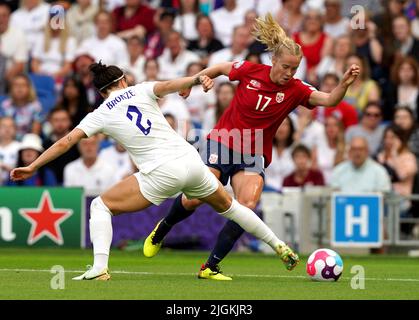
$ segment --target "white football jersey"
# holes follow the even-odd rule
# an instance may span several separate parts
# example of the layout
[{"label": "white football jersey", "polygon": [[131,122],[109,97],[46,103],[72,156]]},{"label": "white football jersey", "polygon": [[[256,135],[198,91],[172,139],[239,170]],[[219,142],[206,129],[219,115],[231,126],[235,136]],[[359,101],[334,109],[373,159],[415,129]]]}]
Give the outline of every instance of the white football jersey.
[{"label": "white football jersey", "polygon": [[128,152],[139,169],[141,173],[147,174],[159,166],[172,160],[180,157],[192,151],[197,152],[195,148],[173,130],[164,117],[158,105],[157,101],[158,97],[155,95],[153,89],[156,82],[145,82],[120,90],[113,91],[105,101],[95,110],[87,115],[80,123],[77,127],[85,132],[88,137],[100,132],[112,137],[122,145]]}]

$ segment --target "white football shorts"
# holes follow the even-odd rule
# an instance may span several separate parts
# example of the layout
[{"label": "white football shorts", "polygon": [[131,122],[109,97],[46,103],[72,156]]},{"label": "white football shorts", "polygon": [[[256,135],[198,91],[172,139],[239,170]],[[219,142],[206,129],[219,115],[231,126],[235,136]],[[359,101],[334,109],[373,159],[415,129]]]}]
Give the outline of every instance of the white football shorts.
[{"label": "white football shorts", "polygon": [[163,164],[146,174],[138,172],[133,175],[138,179],[141,192],[145,198],[154,204],[158,205],[168,198],[173,196],[180,192],[184,193],[188,199],[204,198],[215,192],[219,186],[219,182],[207,166],[203,162],[198,152],[193,151],[172,161]]}]

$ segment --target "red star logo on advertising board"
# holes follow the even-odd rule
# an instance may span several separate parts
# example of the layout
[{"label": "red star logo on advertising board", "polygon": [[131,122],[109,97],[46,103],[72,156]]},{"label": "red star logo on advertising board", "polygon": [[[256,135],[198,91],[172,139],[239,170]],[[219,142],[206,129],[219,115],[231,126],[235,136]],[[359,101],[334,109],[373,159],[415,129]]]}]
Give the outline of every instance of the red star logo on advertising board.
[{"label": "red star logo on advertising board", "polygon": [[31,223],[31,229],[27,241],[30,246],[35,243],[43,237],[46,236],[59,245],[63,245],[64,241],[59,225],[72,215],[73,211],[70,209],[58,209],[54,208],[50,195],[48,191],[44,191],[37,208],[23,208],[18,211],[27,221]]}]

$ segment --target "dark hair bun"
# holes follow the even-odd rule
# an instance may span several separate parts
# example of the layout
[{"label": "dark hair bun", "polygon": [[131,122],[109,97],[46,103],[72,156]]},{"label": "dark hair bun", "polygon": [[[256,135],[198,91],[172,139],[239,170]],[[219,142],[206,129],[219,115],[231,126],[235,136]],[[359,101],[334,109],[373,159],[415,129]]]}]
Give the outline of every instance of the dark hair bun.
[{"label": "dark hair bun", "polygon": [[89,66],[89,70],[95,75],[102,74],[104,71],[105,73],[108,67],[107,66],[107,65],[101,63],[103,62],[99,61],[98,63],[93,63]]}]

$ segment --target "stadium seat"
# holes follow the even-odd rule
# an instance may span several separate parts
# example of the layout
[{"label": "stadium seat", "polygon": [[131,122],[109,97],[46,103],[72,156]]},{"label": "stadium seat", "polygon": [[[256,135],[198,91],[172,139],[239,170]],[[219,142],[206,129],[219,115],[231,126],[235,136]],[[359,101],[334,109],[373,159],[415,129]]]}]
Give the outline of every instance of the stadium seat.
[{"label": "stadium seat", "polygon": [[30,73],[29,76],[33,84],[36,91],[37,96],[42,106],[44,115],[48,113],[55,105],[56,102],[55,83],[53,78],[49,76]]}]

